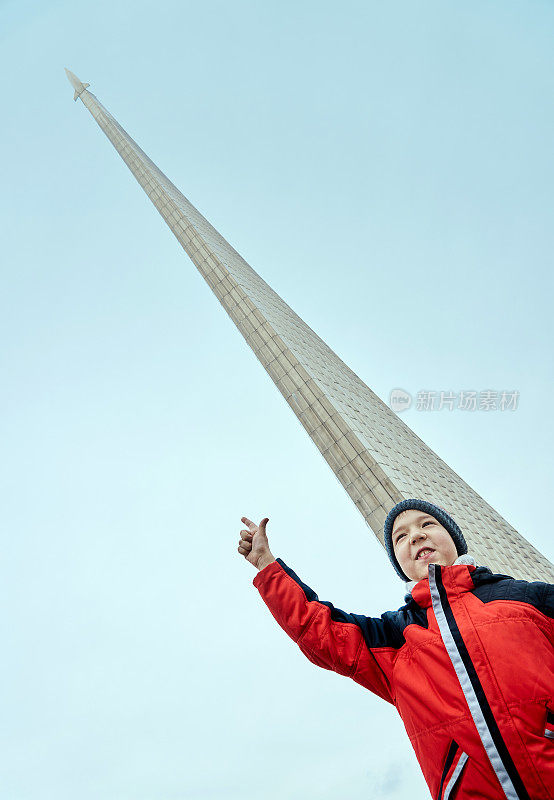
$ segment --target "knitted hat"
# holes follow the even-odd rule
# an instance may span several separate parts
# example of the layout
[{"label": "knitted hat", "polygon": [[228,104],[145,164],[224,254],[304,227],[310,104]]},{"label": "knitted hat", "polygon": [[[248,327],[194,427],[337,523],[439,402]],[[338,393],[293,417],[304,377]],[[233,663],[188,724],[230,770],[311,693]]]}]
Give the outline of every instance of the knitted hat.
[{"label": "knitted hat", "polygon": [[407,510],[418,510],[430,514],[448,531],[454,542],[459,557],[467,553],[467,545],[460,528],[451,516],[442,508],[424,500],[418,499],[406,499],[395,505],[389,512],[384,525],[384,534],[385,544],[388,556],[397,574],[405,581],[410,580],[402,570],[395,556],[392,541],[392,531],[394,522],[397,516]]}]

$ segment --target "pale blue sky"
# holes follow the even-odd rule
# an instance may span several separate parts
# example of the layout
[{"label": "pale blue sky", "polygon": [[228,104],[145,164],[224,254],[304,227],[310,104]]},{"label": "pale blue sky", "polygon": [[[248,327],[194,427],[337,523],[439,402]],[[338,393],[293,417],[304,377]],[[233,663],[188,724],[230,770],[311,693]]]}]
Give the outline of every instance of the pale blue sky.
[{"label": "pale blue sky", "polygon": [[64,66],[78,75],[157,164],[270,284],[385,402],[391,389],[518,390],[521,401],[517,412],[406,412],[405,422],[551,560],[552,433],[553,69],[554,7],[548,2],[233,2],[0,2],[3,181],[1,326],[2,557],[0,797],[10,800],[175,800],[210,798],[318,800],[429,797],[396,710],[360,687],[309,663],[279,629],[251,584],[255,571],[235,553],[241,516],[268,517],[271,547],[322,597],[347,610],[376,615],[402,604],[402,586],[359,514],[215,298],[86,109],[73,100]]}]

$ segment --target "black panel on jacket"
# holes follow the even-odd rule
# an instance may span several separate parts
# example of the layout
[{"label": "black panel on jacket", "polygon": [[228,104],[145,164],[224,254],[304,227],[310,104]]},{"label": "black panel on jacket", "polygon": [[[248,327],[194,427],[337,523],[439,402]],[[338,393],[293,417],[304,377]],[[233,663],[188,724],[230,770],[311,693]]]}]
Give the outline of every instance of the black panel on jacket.
[{"label": "black panel on jacket", "polygon": [[479,567],[471,573],[475,588],[471,592],[484,603],[501,600],[502,601],[522,602],[527,603],[550,618],[554,618],[554,585],[537,581],[529,582],[500,574],[494,574],[488,567]]}]

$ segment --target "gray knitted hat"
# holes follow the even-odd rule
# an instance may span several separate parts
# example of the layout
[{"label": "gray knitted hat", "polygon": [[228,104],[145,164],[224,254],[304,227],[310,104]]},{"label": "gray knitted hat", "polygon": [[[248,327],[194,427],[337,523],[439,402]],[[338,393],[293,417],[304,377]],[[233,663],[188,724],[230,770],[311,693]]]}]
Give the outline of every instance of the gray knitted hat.
[{"label": "gray knitted hat", "polygon": [[451,516],[442,508],[424,500],[418,499],[406,499],[395,505],[390,511],[386,519],[384,527],[384,534],[385,544],[388,556],[397,574],[407,583],[410,579],[402,570],[395,556],[392,541],[392,532],[394,521],[398,515],[407,510],[418,510],[430,514],[449,532],[455,544],[459,556],[466,554],[468,548],[460,528]]}]

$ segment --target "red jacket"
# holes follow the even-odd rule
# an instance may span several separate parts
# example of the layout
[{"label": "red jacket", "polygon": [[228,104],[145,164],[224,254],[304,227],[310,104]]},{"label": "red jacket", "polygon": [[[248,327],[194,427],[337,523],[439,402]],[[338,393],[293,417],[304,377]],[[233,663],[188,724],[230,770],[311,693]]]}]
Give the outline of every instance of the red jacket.
[{"label": "red jacket", "polygon": [[418,581],[407,604],[378,618],[345,613],[320,599],[280,558],[259,571],[253,581],[277,622],[315,665],[344,674],[397,707],[433,798],[440,800],[473,800],[554,800],[554,585],[518,580],[491,572],[488,568],[460,565],[446,567],[430,564],[428,578]]}]

